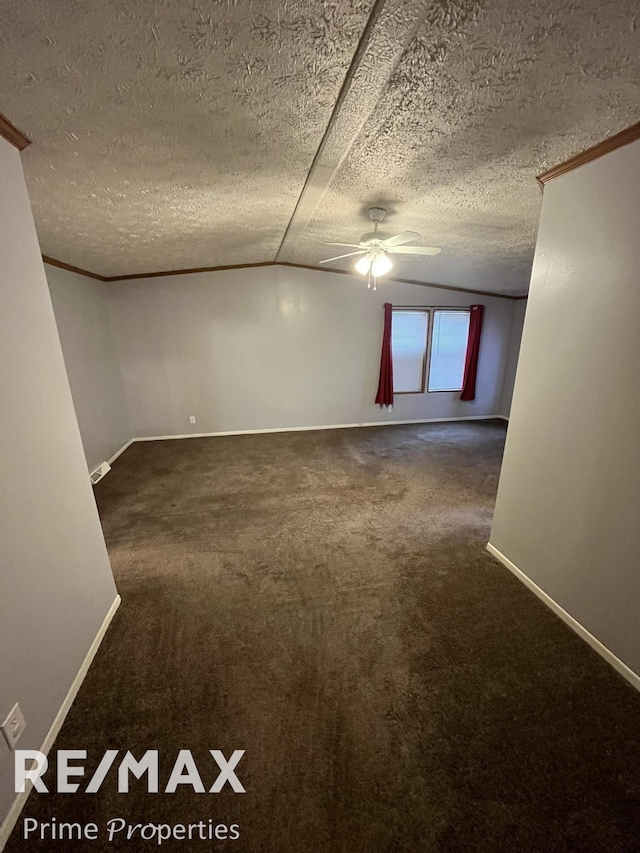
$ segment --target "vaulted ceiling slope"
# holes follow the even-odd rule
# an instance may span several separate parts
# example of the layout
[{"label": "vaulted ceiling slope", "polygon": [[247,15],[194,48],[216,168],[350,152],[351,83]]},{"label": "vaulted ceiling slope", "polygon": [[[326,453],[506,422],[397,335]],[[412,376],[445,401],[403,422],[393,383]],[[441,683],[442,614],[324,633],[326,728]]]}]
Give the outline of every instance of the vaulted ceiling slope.
[{"label": "vaulted ceiling slope", "polygon": [[[437,258],[395,258],[397,277],[508,294],[526,293],[540,204],[535,174],[639,120],[640,56],[637,0],[535,0],[225,0],[110,0],[101,4],[76,0],[4,0],[0,7],[0,110],[34,141],[22,155],[43,253],[104,276],[271,261],[313,265],[334,254],[324,241],[355,242],[368,227],[366,208],[373,203],[388,208],[387,231],[420,230],[426,244],[444,248]],[[333,265],[348,269],[351,258]]]}]

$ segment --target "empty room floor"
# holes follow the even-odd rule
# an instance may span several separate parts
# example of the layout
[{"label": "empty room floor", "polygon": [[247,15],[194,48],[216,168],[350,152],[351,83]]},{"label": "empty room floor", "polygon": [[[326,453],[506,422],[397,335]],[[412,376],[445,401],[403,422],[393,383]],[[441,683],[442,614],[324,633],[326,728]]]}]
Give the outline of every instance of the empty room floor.
[{"label": "empty room floor", "polygon": [[[240,839],[233,842],[164,842],[162,850],[242,850],[248,853],[385,853],[389,851],[638,851],[640,841],[640,696],[486,551],[505,435],[504,423],[489,421],[306,432],[138,443],[127,450],[95,490],[122,604],[54,746],[88,749],[90,770],[108,748],[161,751],[161,792],[179,749],[191,749],[208,789],[218,773],[207,750],[246,750],[236,771],[247,793],[196,794],[184,785],[173,795],[145,793],[146,780],[132,780],[129,794],[117,794],[112,772],[98,795],[32,795],[22,816],[103,823],[117,815],[134,822],[185,823],[208,819],[240,825]],[[60,848],[19,839],[16,832],[6,850]],[[114,841],[108,849],[153,849],[156,843]],[[105,849],[85,841],[64,849]]]}]

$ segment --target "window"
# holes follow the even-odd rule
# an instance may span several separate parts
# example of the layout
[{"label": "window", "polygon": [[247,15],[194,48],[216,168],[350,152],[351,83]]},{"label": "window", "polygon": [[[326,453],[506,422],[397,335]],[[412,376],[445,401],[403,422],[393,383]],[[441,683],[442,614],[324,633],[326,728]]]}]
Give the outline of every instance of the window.
[{"label": "window", "polygon": [[433,322],[429,366],[428,391],[457,391],[462,389],[469,325],[470,314],[469,310],[435,310],[433,312]]},{"label": "window", "polygon": [[392,309],[393,391],[397,394],[409,394],[424,393],[426,366],[428,361],[428,379],[426,390],[430,392],[458,391],[462,389],[471,310],[467,309],[407,308]]},{"label": "window", "polygon": [[394,393],[400,394],[407,393],[423,393],[425,389],[425,374],[427,343],[429,320],[429,311],[424,309],[393,309],[392,314],[392,339],[393,379]]}]

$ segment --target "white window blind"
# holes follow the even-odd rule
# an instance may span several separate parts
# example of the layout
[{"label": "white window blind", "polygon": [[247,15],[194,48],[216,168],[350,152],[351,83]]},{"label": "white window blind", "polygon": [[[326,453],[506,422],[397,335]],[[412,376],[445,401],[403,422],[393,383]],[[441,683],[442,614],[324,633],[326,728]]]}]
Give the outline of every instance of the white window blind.
[{"label": "white window blind", "polygon": [[454,391],[462,389],[469,325],[470,311],[434,310],[428,385],[428,391]]},{"label": "white window blind", "polygon": [[393,368],[393,384],[395,393],[420,393],[424,391],[424,380],[427,340],[428,326],[428,312],[423,310],[400,310],[392,311],[392,346]]}]

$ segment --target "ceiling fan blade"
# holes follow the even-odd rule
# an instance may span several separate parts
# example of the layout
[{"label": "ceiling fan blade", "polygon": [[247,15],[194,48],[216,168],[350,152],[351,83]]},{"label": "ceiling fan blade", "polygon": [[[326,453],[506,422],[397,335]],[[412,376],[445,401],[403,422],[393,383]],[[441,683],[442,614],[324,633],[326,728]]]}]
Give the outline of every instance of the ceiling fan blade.
[{"label": "ceiling fan blade", "polygon": [[366,250],[357,251],[348,253],[342,255],[319,261],[320,265],[326,263],[350,256],[362,254],[366,254]]},{"label": "ceiling fan blade", "polygon": [[389,246],[390,247],[396,246],[416,240],[422,239],[419,233],[412,231],[404,231],[383,241],[383,247]]},{"label": "ceiling fan blade", "polygon": [[361,244],[353,244],[338,242],[330,242],[326,241],[325,240],[324,245],[330,245],[347,247],[356,248],[361,248]]},{"label": "ceiling fan blade", "polygon": [[428,255],[436,255],[441,252],[441,248],[429,247],[407,246],[397,246],[393,247],[390,247],[388,251],[394,254],[400,253],[401,254]]}]

